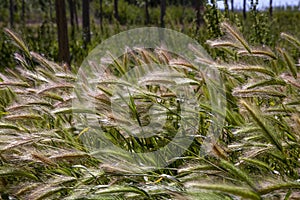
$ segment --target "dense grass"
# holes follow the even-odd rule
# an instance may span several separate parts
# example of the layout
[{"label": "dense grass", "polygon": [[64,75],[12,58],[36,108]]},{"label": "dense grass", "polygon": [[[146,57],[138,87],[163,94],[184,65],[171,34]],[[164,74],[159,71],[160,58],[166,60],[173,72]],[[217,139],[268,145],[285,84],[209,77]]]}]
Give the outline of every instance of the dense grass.
[{"label": "dense grass", "polygon": [[[249,44],[234,26],[223,22],[220,27],[225,36],[216,40],[207,41],[210,48],[217,48],[224,54],[215,62],[209,62],[220,70],[225,84],[227,101],[225,126],[221,130],[221,138],[214,142],[210,153],[203,156],[199,151],[210,124],[211,107],[203,107],[201,113],[201,122],[194,142],[186,153],[164,168],[149,172],[121,168],[116,165],[103,162],[104,158],[94,157],[92,152],[83,145],[81,138],[90,128],[75,126],[78,121],[71,104],[72,91],[75,86],[76,75],[60,66],[29,50],[24,42],[11,31],[6,30],[7,34],[20,50],[15,56],[20,66],[1,74],[1,103],[0,144],[1,166],[0,172],[1,198],[6,199],[13,197],[20,199],[184,199],[233,199],[238,196],[247,199],[272,199],[276,198],[295,199],[299,197],[299,139],[299,77],[298,68],[289,52],[277,45],[276,51],[261,45],[255,46]],[[205,80],[187,74],[187,67],[193,75],[199,73],[196,68],[182,61],[173,63],[174,56],[158,49],[154,51],[136,50],[135,54],[126,55],[110,66],[111,70],[120,73],[127,69],[130,62],[134,66],[138,63],[148,62],[168,64],[173,67],[184,77],[197,82],[199,95],[197,100],[200,104],[205,96]],[[162,133],[149,139],[139,139],[126,135],[118,126],[126,120],[119,116],[101,125],[107,137],[116,145],[133,152],[139,152],[145,148],[149,150],[159,148],[169,140],[169,136]],[[103,79],[94,99],[98,103],[99,120],[110,115],[101,115],[110,108],[109,86],[103,84]],[[283,32],[280,39],[298,48],[300,43],[297,39]],[[148,87],[148,93],[143,92],[143,98],[150,102],[155,88]],[[133,111],[139,112],[141,117],[147,108],[147,103],[138,108],[132,103]],[[176,121],[169,127],[164,127],[169,135],[176,130]],[[173,96],[163,100],[172,109]],[[111,151],[112,157],[121,158],[118,152]],[[145,123],[146,118],[141,118],[141,124]],[[142,96],[131,96],[136,100]],[[120,122],[115,124],[115,119]]]},{"label": "dense grass", "polygon": [[[300,15],[296,10],[286,11],[276,10],[272,19],[264,12],[248,12],[248,18],[244,21],[240,13],[231,13],[230,18],[226,20],[220,11],[208,6],[205,15],[205,25],[197,31],[193,19],[194,13],[191,8],[186,8],[187,15],[182,15],[183,7],[169,6],[167,13],[167,27],[180,31],[198,40],[215,60],[208,60],[194,52],[202,62],[200,65],[208,65],[218,69],[224,86],[226,98],[226,115],[213,109],[209,103],[214,98],[208,92],[208,80],[200,69],[183,59],[160,48],[144,50],[135,49],[107,65],[108,77],[99,74],[95,91],[90,91],[83,97],[97,105],[94,110],[74,109],[72,102],[75,97],[74,90],[77,86],[77,70],[88,51],[82,51],[81,31],[77,31],[71,43],[73,70],[69,70],[59,64],[55,63],[57,52],[55,25],[50,21],[25,27],[16,27],[18,34],[6,28],[2,34],[0,42],[3,46],[1,50],[0,101],[0,199],[142,199],[300,199],[299,171],[300,137],[299,94],[300,90],[299,57],[300,41],[299,28],[295,24],[299,21]],[[168,72],[144,80],[148,87],[134,88],[139,95],[130,95],[128,103],[119,110],[128,107],[131,113],[130,117],[112,113],[112,90],[120,84],[119,78],[134,67],[140,73],[149,69],[140,67],[145,63],[165,66],[176,71],[178,77],[192,88],[195,95],[194,101],[198,104],[200,109],[190,111],[199,118],[199,126],[190,128],[197,129],[196,133],[188,136],[194,141],[182,155],[173,159],[168,165],[152,170],[145,170],[145,166],[133,165],[135,157],[129,158],[113,148],[102,154],[87,147],[85,138],[95,146],[102,145],[108,140],[117,146],[131,153],[147,152],[162,148],[172,140],[179,129],[183,113],[179,108],[176,95],[172,94],[167,88],[158,87],[159,84],[172,81]],[[92,22],[93,37],[89,49],[93,49],[97,44],[110,36],[133,27],[142,26],[143,18],[138,16],[143,8],[121,4],[126,11],[122,14],[120,23],[113,21],[111,7],[105,7],[105,19],[102,31],[96,20]],[[150,137],[133,137],[129,126],[135,120],[141,128],[149,123],[148,113],[151,107],[153,115],[158,119],[165,119],[165,113],[153,108],[154,103],[167,110],[167,120],[156,120],[163,129]],[[215,129],[221,137],[211,139],[211,148],[205,154],[201,151],[210,128],[214,126],[212,118],[217,113],[226,119],[223,126]],[[100,132],[85,122],[85,117],[93,114],[101,127]],[[159,8],[153,8],[151,25],[157,25],[159,14]],[[124,159],[128,161],[125,166],[120,164]],[[122,84],[131,84],[123,80]]]}]

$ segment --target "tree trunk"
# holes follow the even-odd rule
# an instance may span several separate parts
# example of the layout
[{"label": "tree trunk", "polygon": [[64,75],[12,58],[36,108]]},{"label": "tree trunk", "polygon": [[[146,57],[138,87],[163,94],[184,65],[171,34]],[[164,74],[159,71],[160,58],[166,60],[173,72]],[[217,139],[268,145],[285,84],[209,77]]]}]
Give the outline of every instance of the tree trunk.
[{"label": "tree trunk", "polygon": [[251,6],[251,10],[255,12],[257,11],[258,0],[253,1],[255,0],[251,0],[250,2]]},{"label": "tree trunk", "polygon": [[78,18],[77,9],[77,3],[76,5],[77,1],[74,1],[74,14],[76,25],[77,30],[79,26]]},{"label": "tree trunk", "polygon": [[99,17],[101,29],[102,29],[103,25],[103,0],[101,0],[99,1],[100,5],[100,8]]},{"label": "tree trunk", "polygon": [[114,0],[114,16],[117,21],[119,21],[119,17],[118,8],[118,0]]},{"label": "tree trunk", "polygon": [[10,27],[13,28],[14,26],[14,1],[12,0],[9,1],[9,6],[10,20]]},{"label": "tree trunk", "polygon": [[25,0],[22,0],[21,9],[21,16],[23,25],[25,26],[26,22],[25,15]]},{"label": "tree trunk", "polygon": [[272,0],[270,0],[269,5],[269,13],[271,18],[273,15],[273,7],[272,2],[273,4]]},{"label": "tree trunk", "polygon": [[75,35],[75,25],[74,20],[75,20],[74,5],[74,0],[68,0],[69,7],[70,17],[71,31],[71,35],[73,39]]},{"label": "tree trunk", "polygon": [[70,57],[69,46],[67,25],[66,14],[65,0],[55,0],[56,18],[57,28],[59,49],[59,53],[58,58],[59,56],[59,61],[64,62],[68,65],[69,69],[70,67]]},{"label": "tree trunk", "polygon": [[234,0],[231,0],[231,12],[234,12]]},{"label": "tree trunk", "polygon": [[194,6],[196,13],[196,20],[197,32],[198,30],[200,27],[200,26],[204,24],[203,15],[202,13],[204,9],[203,0],[194,0]]},{"label": "tree trunk", "polygon": [[90,0],[82,0],[82,18],[83,34],[84,48],[86,48],[88,43],[89,43],[91,39],[90,30],[90,21],[89,10],[90,10],[89,6]]},{"label": "tree trunk", "polygon": [[243,0],[243,17],[245,20],[247,16],[246,15],[246,0]]},{"label": "tree trunk", "polygon": [[145,25],[148,25],[150,22],[149,5],[148,0],[145,0]]},{"label": "tree trunk", "polygon": [[52,1],[49,1],[49,9],[50,17],[50,21],[53,22],[53,18],[52,5]]},{"label": "tree trunk", "polygon": [[160,0],[160,6],[161,10],[160,17],[160,23],[161,27],[165,27],[165,23],[164,19],[166,12],[166,0]]},{"label": "tree trunk", "polygon": [[224,0],[225,16],[227,19],[229,16],[229,11],[228,0]]}]

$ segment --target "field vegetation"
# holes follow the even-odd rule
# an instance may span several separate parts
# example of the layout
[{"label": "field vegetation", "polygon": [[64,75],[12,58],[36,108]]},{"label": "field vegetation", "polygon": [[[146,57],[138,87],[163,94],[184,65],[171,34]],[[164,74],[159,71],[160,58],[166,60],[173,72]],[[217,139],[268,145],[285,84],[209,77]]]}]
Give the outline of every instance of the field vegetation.
[{"label": "field vegetation", "polygon": [[[149,171],[131,167],[119,167],[117,163],[128,158],[116,150],[108,152],[116,163],[110,163],[86,147],[83,139],[92,128],[82,122],[79,114],[90,114],[91,110],[79,110],[74,108],[72,102],[77,81],[77,72],[83,60],[96,45],[113,35],[122,31],[137,27],[150,26],[161,26],[161,8],[158,2],[149,1],[149,21],[144,17],[145,1],[118,1],[118,16],[111,1],[102,1],[102,17],[100,17],[101,3],[94,1],[90,2],[90,25],[91,39],[88,43],[82,35],[81,21],[68,26],[69,48],[71,57],[70,66],[59,59],[59,47],[57,41],[57,27],[55,19],[55,8],[50,2],[33,0],[24,2],[25,16],[15,11],[13,25],[10,17],[9,2],[2,1],[0,8],[1,15],[0,65],[0,199],[27,199],[31,200],[50,199],[63,199],[67,200],[84,199],[199,199],[207,200],[230,199],[300,199],[300,161],[300,76],[299,67],[300,33],[298,23],[300,16],[298,8],[275,8],[271,17],[269,12],[257,10],[253,2],[245,20],[241,11],[221,11],[217,9],[215,0],[210,4],[203,3],[202,21],[199,26],[196,17],[197,10],[192,3],[181,4],[176,1],[168,1],[164,23],[165,27],[179,31],[197,40],[207,51],[213,59],[207,59],[199,56],[202,62],[217,69],[224,84],[225,113],[219,113],[207,103],[213,99],[212,94],[208,94],[208,83],[199,68],[160,48],[146,50],[137,49],[118,58],[107,68],[110,72],[121,76],[134,66],[144,63],[160,65],[167,65],[188,83],[192,85],[196,95],[194,101],[199,104],[200,110],[196,114],[199,118],[199,127],[189,127],[197,129],[196,134],[188,136],[194,140],[182,155],[174,158],[167,166]],[[100,138],[104,138],[127,151],[135,153],[151,151],[162,148],[170,142],[180,127],[182,114],[176,96],[160,93],[156,86],[160,83],[170,81],[168,71],[158,77],[151,77],[143,82],[150,81],[154,86],[138,90],[139,94],[130,96],[128,106],[132,113],[132,119],[138,121],[141,127],[149,123],[147,112],[152,104],[157,103],[168,110],[168,120],[161,122],[162,131],[148,138],[130,136],[120,125],[131,122],[122,115],[116,116],[111,113],[112,88],[121,82],[113,81],[97,80],[97,90],[87,94],[96,106],[95,113],[103,131],[102,136],[94,139],[95,144],[102,144]],[[217,113],[225,118],[223,126],[216,129],[221,136],[213,140],[210,151],[206,153],[201,152],[202,145],[213,123],[211,119]],[[22,1],[15,1],[15,8],[21,9]],[[163,118],[165,114],[156,111],[157,119]],[[77,2],[78,16],[82,8],[82,4]],[[71,13],[67,11],[67,19],[71,17]],[[125,79],[122,84],[131,85]]]}]

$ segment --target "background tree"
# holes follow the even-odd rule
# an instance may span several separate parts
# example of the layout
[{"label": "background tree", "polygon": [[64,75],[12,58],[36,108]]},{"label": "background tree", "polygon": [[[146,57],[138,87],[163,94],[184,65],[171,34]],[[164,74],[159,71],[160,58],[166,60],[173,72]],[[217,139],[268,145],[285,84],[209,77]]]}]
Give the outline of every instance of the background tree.
[{"label": "background tree", "polygon": [[119,21],[119,17],[118,6],[118,0],[114,0],[114,16],[117,21]]},{"label": "background tree", "polygon": [[160,0],[160,6],[161,10],[160,17],[160,23],[161,27],[165,27],[165,23],[164,19],[166,12],[166,0]]},{"label": "background tree", "polygon": [[84,48],[86,48],[88,43],[90,43],[91,38],[90,31],[90,10],[89,6],[90,4],[90,0],[82,0],[82,20],[83,34]]},{"label": "background tree", "polygon": [[147,26],[150,22],[149,6],[149,4],[148,0],[145,0],[145,23]]},{"label": "background tree", "polygon": [[202,0],[194,0],[194,8],[196,11],[196,20],[197,30],[199,29],[201,25],[203,25],[204,22],[202,13],[204,9],[204,1]]},{"label": "background tree", "polygon": [[56,19],[57,27],[58,39],[59,49],[59,53],[58,57],[59,61],[64,62],[68,65],[69,69],[70,67],[70,57],[69,46],[67,25],[66,12],[65,0],[55,0]]},{"label": "background tree", "polygon": [[75,5],[74,0],[68,0],[69,7],[70,17],[71,30],[71,34],[72,38],[74,38],[75,32]]},{"label": "background tree", "polygon": [[53,7],[52,9],[53,5],[52,7],[52,1],[49,1],[49,7],[50,19],[51,23],[53,20],[53,12],[52,14]]},{"label": "background tree", "polygon": [[234,12],[234,0],[231,0],[231,11]]},{"label": "background tree", "polygon": [[273,15],[273,5],[271,4],[273,4],[272,0],[270,0],[269,3],[269,13],[271,18]]},{"label": "background tree", "polygon": [[10,0],[9,2],[9,6],[10,20],[10,26],[11,28],[14,27],[14,0]]},{"label": "background tree", "polygon": [[224,5],[225,13],[225,17],[227,17],[228,19],[229,15],[229,11],[228,0],[224,0]]},{"label": "background tree", "polygon": [[79,3],[80,5],[80,1],[73,1],[74,3],[74,13],[75,21],[77,29],[78,29],[79,25],[78,16],[77,10],[78,6]]},{"label": "background tree", "polygon": [[101,29],[102,31],[103,29],[103,0],[99,0],[100,7],[99,14],[99,18]]},{"label": "background tree", "polygon": [[258,0],[250,0],[251,10],[255,12],[257,12],[257,10]]},{"label": "background tree", "polygon": [[21,19],[24,26],[26,24],[25,13],[25,0],[22,0],[21,5]]},{"label": "background tree", "polygon": [[243,18],[246,19],[246,0],[243,0]]}]

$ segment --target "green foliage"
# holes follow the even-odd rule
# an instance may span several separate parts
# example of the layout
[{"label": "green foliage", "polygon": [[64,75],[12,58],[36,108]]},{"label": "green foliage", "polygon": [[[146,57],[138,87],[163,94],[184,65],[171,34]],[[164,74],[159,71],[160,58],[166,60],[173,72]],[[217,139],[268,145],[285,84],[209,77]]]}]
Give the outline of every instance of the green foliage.
[{"label": "green foliage", "polygon": [[[3,92],[1,96],[1,154],[2,170],[0,174],[3,195],[15,195],[20,198],[41,199],[46,197],[72,199],[89,198],[108,198],[107,194],[112,194],[122,199],[154,199],[159,196],[167,198],[191,197],[202,194],[210,198],[232,198],[227,194],[252,199],[260,199],[285,194],[293,195],[293,191],[300,187],[296,180],[298,176],[299,137],[298,92],[300,87],[295,78],[298,74],[296,67],[291,70],[292,61],[287,61],[288,53],[279,48],[277,52],[262,50],[259,54],[258,47],[252,47],[234,27],[227,23],[221,24],[227,42],[222,42],[218,39],[209,43],[212,47],[228,49],[238,53],[231,60],[247,60],[250,64],[252,59],[256,59],[257,66],[242,64],[227,64],[219,68],[229,76],[224,79],[228,85],[229,92],[227,110],[231,118],[226,118],[228,125],[223,128],[225,140],[215,143],[210,156],[202,157],[194,153],[201,147],[201,141],[193,143],[184,161],[178,158],[171,166],[177,169],[177,173],[164,169],[148,173],[134,173],[108,165],[103,165],[86,150],[78,138],[88,131],[87,126],[77,131],[72,125],[75,119],[73,112],[91,112],[72,109],[69,101],[75,78],[71,72],[66,71],[60,66],[29,50],[21,39],[8,29],[7,32],[22,51],[20,62],[25,68],[18,68],[2,75],[1,87]],[[124,135],[118,127],[113,128],[115,120],[124,121],[128,120],[119,115],[120,119],[113,119],[112,123],[103,129],[114,144],[129,150],[139,152],[147,149],[160,149],[169,140],[167,135],[160,134],[159,138],[138,139]],[[142,50],[115,61],[110,70],[122,74],[136,62],[167,62],[171,55],[159,57],[167,53],[161,51],[150,52]],[[141,96],[131,96],[130,107],[134,117],[143,125],[148,119],[143,117],[140,106],[147,106],[147,103],[137,104]],[[104,81],[99,89],[104,92],[102,96],[97,96],[96,100],[100,102],[99,109],[107,110],[110,105],[108,98],[110,88]],[[204,120],[198,130],[204,135],[210,125],[204,122],[210,118],[203,114]],[[143,96],[151,102],[157,89],[153,88],[149,92],[141,91]],[[184,62],[174,61],[175,67],[182,68],[196,69]],[[298,40],[285,34],[281,36],[297,46]],[[170,122],[169,133],[177,129],[174,122]],[[160,78],[149,79],[152,83],[165,81]],[[235,118],[245,118],[234,124],[229,123]],[[34,72],[30,71],[29,63],[35,63]],[[114,174],[122,175],[123,179],[114,179]],[[170,97],[162,102],[172,105]],[[111,155],[123,156],[112,150]],[[243,76],[248,78],[242,82]],[[195,76],[192,81],[198,81]],[[138,184],[128,184],[133,181]]]},{"label": "green foliage", "polygon": [[222,35],[220,27],[220,24],[224,19],[223,15],[222,15],[220,10],[216,7],[216,1],[212,6],[208,5],[207,8],[205,12],[204,19],[206,23],[207,29],[208,29],[207,34],[212,38],[216,38],[221,36]]},{"label": "green foliage", "polygon": [[[289,13],[282,11],[274,12],[273,19],[269,19],[265,13],[259,13],[254,8],[246,21],[241,22],[238,13],[225,19],[220,11],[213,6],[208,6],[205,15],[205,26],[196,32],[192,8],[169,6],[166,19],[172,28],[184,31],[198,40],[204,42],[206,46],[217,61],[209,61],[219,69],[226,88],[226,120],[219,141],[213,141],[211,150],[208,155],[202,156],[200,149],[211,124],[210,120],[212,109],[201,102],[210,100],[205,82],[198,74],[203,73],[195,67],[173,55],[160,49],[150,50],[135,50],[115,60],[107,69],[116,76],[121,76],[133,67],[142,63],[168,64],[177,70],[184,78],[185,83],[193,85],[198,94],[195,98],[201,105],[198,131],[191,146],[181,157],[175,158],[173,163],[166,167],[152,172],[142,173],[138,170],[120,168],[116,165],[104,163],[83,145],[82,140],[91,128],[83,125],[80,129],[74,128],[77,124],[76,113],[85,113],[94,114],[95,111],[87,109],[74,109],[71,104],[76,80],[75,74],[45,57],[56,58],[57,50],[55,25],[47,19],[43,24],[19,28],[26,37],[23,41],[17,34],[8,29],[1,33],[1,66],[6,70],[0,74],[0,193],[2,199],[142,199],[274,199],[299,199],[300,116],[299,111],[300,93],[298,54],[300,47],[298,27],[285,21],[297,21],[300,15],[293,10]],[[127,106],[130,110],[130,117],[138,122],[140,126],[149,123],[148,111],[159,97],[161,106],[168,110],[168,119],[160,124],[164,130],[153,136],[144,138],[133,137],[130,131],[120,128],[117,124],[130,122],[129,116],[120,115],[112,119],[110,98],[113,87],[130,83],[126,81],[99,80],[99,88],[90,95],[97,104],[97,113],[100,119],[108,121],[102,127],[104,134],[113,144],[132,152],[146,152],[161,148],[171,141],[179,126],[180,112],[175,98],[166,88],[152,87],[138,90],[139,95],[130,95]],[[116,25],[112,25],[113,20],[111,1],[104,1],[105,18],[102,31],[95,21],[91,24],[94,35],[90,49],[109,36],[127,28],[124,24],[143,24],[142,4],[133,5],[120,0],[120,22]],[[76,65],[89,53],[81,51],[82,39],[79,33],[71,44],[72,59]],[[168,73],[142,80],[152,84],[171,81]],[[157,24],[159,20],[159,8],[150,8],[151,24]],[[117,160],[125,156],[118,151],[110,150],[109,154]],[[228,20],[238,23],[236,28]],[[160,111],[156,111],[157,118],[161,117]],[[101,144],[96,138],[93,142]],[[12,57],[16,60],[18,65],[13,62]],[[280,33],[283,28],[287,33]],[[5,11],[2,16],[9,14]]]},{"label": "green foliage", "polygon": [[[228,48],[237,53],[238,57],[232,57],[233,60],[243,60],[252,63],[250,59],[254,59],[259,66],[254,67],[250,65],[236,67],[229,64],[227,67],[231,73],[231,83],[235,83],[233,93],[232,102],[238,100],[239,114],[243,116],[246,120],[243,125],[238,127],[233,133],[236,139],[233,143],[228,146],[228,151],[233,155],[237,156],[234,160],[236,166],[251,173],[251,176],[256,177],[260,175],[264,177],[260,182],[256,182],[254,191],[259,191],[260,195],[264,196],[266,191],[272,191],[262,187],[269,181],[267,188],[277,188],[277,186],[271,186],[275,180],[280,181],[278,188],[290,182],[297,185],[295,179],[298,175],[299,164],[297,164],[297,156],[299,156],[298,135],[298,126],[296,121],[299,117],[298,112],[298,104],[291,106],[288,102],[299,100],[299,88],[294,81],[298,76],[298,71],[295,67],[294,61],[290,59],[289,52],[285,51],[280,48],[275,52],[268,50],[264,54],[263,58],[260,58],[262,54],[257,55],[256,50],[260,48],[247,45],[242,42],[238,45],[240,34],[233,29],[230,25],[223,26],[231,36],[225,35],[225,39],[232,38],[223,43],[218,40],[209,42],[212,47],[223,48]],[[234,178],[249,184],[248,180],[235,169],[230,171],[240,178]],[[284,33],[281,36],[294,44],[298,44],[297,39]],[[247,77],[245,82],[233,81],[238,77],[232,76],[239,71],[238,76]],[[254,170],[253,166],[261,170],[261,172]],[[238,53],[241,51],[250,53],[244,54]],[[266,177],[265,170],[270,172]],[[274,195],[269,193],[266,197]],[[248,129],[254,125],[255,128]]]}]

